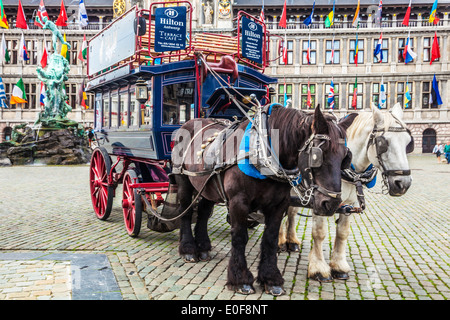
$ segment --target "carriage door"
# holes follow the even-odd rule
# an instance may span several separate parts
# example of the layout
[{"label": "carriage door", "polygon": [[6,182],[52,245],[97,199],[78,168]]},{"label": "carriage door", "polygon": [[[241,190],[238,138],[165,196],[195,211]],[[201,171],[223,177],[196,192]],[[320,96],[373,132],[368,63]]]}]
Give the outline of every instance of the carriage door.
[{"label": "carriage door", "polygon": [[436,144],[436,132],[434,129],[428,128],[423,132],[422,143],[422,153],[431,153],[435,144]]}]

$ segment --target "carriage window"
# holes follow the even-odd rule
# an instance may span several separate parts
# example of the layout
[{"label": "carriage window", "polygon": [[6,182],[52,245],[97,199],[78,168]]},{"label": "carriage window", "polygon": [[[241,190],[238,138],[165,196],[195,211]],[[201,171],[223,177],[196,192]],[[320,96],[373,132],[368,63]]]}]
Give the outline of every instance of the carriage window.
[{"label": "carriage window", "polygon": [[118,97],[117,93],[111,96],[111,127],[117,127],[118,125],[118,116],[119,112],[118,107],[119,109],[118,101]]},{"label": "carriage window", "polygon": [[195,84],[194,82],[187,82],[183,83],[180,83],[163,86],[163,124],[170,125],[177,125],[182,124],[191,119],[194,118],[194,96],[195,92],[194,88]]},{"label": "carriage window", "polygon": [[109,127],[109,110],[110,112],[109,103],[109,97],[106,96],[104,100],[103,118],[103,126],[105,127]]},{"label": "carriage window", "polygon": [[120,126],[124,126],[124,127],[128,126],[128,93],[126,92],[120,94]]}]

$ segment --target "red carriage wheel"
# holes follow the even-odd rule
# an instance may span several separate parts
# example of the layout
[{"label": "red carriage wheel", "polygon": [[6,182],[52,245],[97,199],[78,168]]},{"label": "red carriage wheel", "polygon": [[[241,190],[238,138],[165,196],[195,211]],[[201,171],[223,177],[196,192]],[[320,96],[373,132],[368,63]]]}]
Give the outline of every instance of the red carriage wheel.
[{"label": "red carriage wheel", "polygon": [[109,217],[112,207],[114,195],[114,186],[108,186],[108,175],[111,169],[111,159],[106,150],[102,146],[94,150],[91,157],[90,166],[90,186],[91,198],[95,214],[99,220],[105,220]]},{"label": "red carriage wheel", "polygon": [[123,196],[122,205],[123,209],[124,221],[128,234],[132,237],[137,237],[140,231],[142,218],[142,202],[141,197],[137,190],[131,187],[131,183],[137,183],[138,181],[136,172],[132,168],[125,173],[123,180]]}]

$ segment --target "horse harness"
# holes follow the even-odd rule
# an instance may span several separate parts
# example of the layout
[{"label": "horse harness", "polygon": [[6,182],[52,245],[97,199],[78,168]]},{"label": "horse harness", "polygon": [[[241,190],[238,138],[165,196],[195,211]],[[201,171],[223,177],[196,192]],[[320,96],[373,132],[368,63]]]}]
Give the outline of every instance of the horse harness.
[{"label": "horse harness", "polygon": [[[400,124],[400,127],[388,127],[388,129],[374,127],[369,137],[369,140],[366,149],[368,149],[371,145],[375,145],[377,159],[382,169],[383,184],[389,188],[389,186],[386,180],[388,176],[407,176],[411,174],[412,171],[403,169],[387,170],[384,164],[381,156],[388,151],[389,144],[388,140],[384,137],[385,132],[406,132],[410,135],[411,139],[406,148],[406,153],[411,153],[414,149],[414,140],[409,129],[405,127],[399,119],[392,114],[397,123]],[[341,209],[341,213],[350,214],[353,212],[361,212],[365,210],[365,200],[363,190],[363,186],[372,181],[375,177],[377,173],[377,168],[371,164],[367,170],[361,173],[358,173],[354,170],[349,168],[341,171],[342,179],[350,183],[354,184],[356,188],[357,198],[360,205],[360,209],[356,211],[344,207]],[[380,131],[382,135],[377,135]]]},{"label": "horse harness", "polygon": [[[414,140],[412,135],[409,129],[405,127],[402,123],[397,117],[392,114],[392,115],[400,127],[390,127],[386,130],[383,128],[378,129],[375,125],[370,135],[369,140],[367,146],[367,150],[371,145],[375,145],[377,159],[382,169],[382,175],[384,183],[388,188],[387,177],[392,176],[408,176],[412,173],[410,169],[401,169],[387,170],[384,163],[382,159],[382,155],[388,151],[389,144],[388,140],[384,136],[385,132],[407,132],[410,136],[410,141],[406,148],[406,153],[410,153],[414,151]],[[381,135],[376,135],[381,131]]]},{"label": "horse harness", "polygon": [[[268,178],[282,182],[288,182],[293,188],[299,197],[303,205],[306,206],[310,203],[314,189],[330,197],[337,198],[341,196],[341,192],[331,191],[324,188],[314,183],[314,177],[312,172],[312,168],[318,168],[322,166],[323,162],[323,153],[321,146],[327,141],[331,140],[329,136],[324,134],[316,134],[312,133],[303,146],[299,151],[299,156],[303,153],[308,154],[308,166],[305,170],[307,177],[303,180],[299,168],[289,169],[284,169],[280,163],[278,158],[271,145],[269,135],[269,127],[268,123],[272,107],[280,104],[274,104],[257,108],[255,115],[251,122],[250,141],[250,146],[249,151],[245,152],[241,151],[238,155],[228,160],[223,161],[220,151],[229,136],[230,137],[244,120],[236,120],[233,122],[220,120],[203,127],[201,131],[210,126],[216,124],[226,125],[226,127],[209,138],[206,143],[202,145],[202,150],[198,151],[197,155],[199,158],[204,156],[204,170],[195,172],[184,169],[184,160],[187,150],[179,167],[174,167],[172,173],[177,174],[184,174],[190,176],[196,176],[209,175],[199,194],[203,191],[205,186],[213,176],[217,177],[215,183],[218,193],[226,205],[228,204],[224,190],[221,174],[229,168],[237,164],[240,160],[249,159],[258,171],[264,171]],[[195,136],[189,141],[188,150],[199,133],[198,131]],[[344,139],[340,139],[339,143],[344,145]]]}]

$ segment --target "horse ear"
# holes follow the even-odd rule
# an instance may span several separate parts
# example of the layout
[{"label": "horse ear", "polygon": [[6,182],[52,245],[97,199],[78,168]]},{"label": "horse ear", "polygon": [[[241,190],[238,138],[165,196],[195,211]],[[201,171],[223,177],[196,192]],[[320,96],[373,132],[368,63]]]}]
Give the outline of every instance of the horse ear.
[{"label": "horse ear", "polygon": [[353,122],[358,115],[357,113],[351,113],[349,114],[343,118],[339,120],[338,124],[345,130],[347,130]]},{"label": "horse ear", "polygon": [[328,127],[327,122],[323,114],[320,109],[320,105],[319,103],[315,109],[314,118],[314,119],[312,127],[314,133],[328,133]]},{"label": "horse ear", "polygon": [[402,119],[403,117],[403,111],[401,106],[400,103],[396,103],[392,109],[391,111],[393,115],[399,119]]},{"label": "horse ear", "polygon": [[384,125],[384,119],[383,115],[381,111],[376,105],[372,103],[372,112],[373,116],[374,124],[376,127],[383,127]]}]

